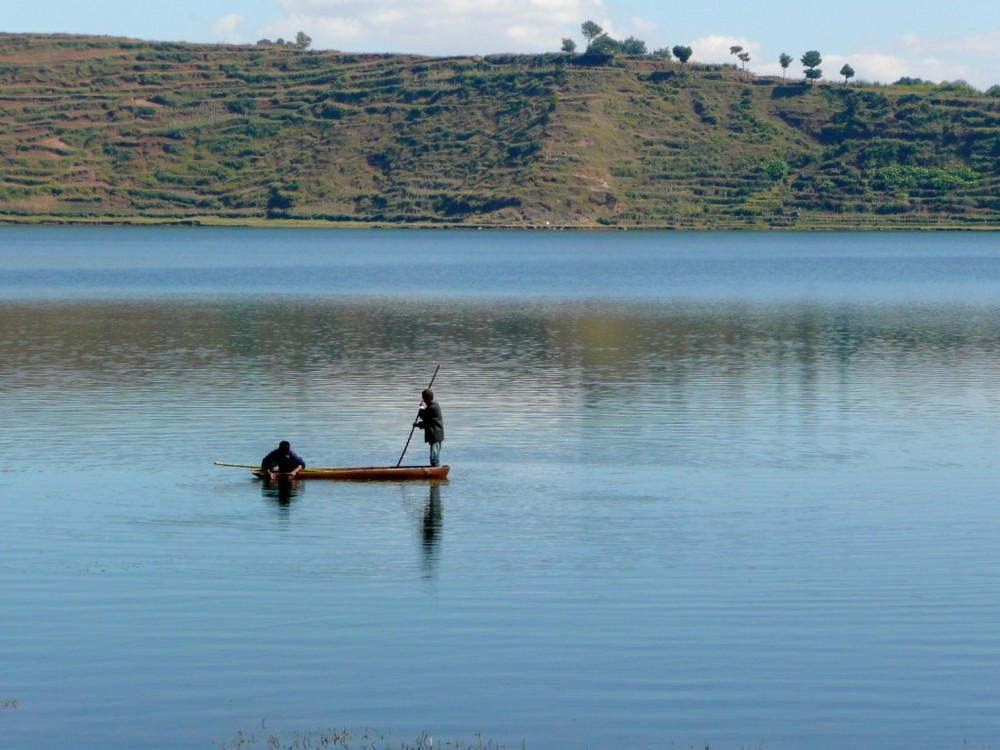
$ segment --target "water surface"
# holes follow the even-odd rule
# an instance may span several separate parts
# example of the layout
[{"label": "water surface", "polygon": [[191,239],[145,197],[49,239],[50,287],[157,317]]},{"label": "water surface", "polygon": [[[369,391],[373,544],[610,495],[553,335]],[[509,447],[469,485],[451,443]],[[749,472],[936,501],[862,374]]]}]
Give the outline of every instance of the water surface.
[{"label": "water surface", "polygon": [[[217,747],[237,734],[374,727],[400,743],[430,731],[440,742],[484,736],[528,748],[778,747],[983,747],[1000,742],[1000,567],[997,483],[1000,252],[990,235],[740,234],[248,231],[244,229],[0,229],[0,401],[7,469],[0,481],[0,699],[18,702],[0,713],[3,747]],[[314,465],[396,463],[423,388],[437,364],[452,479],[439,485],[303,483],[282,493],[212,460],[254,462],[284,437]],[[415,438],[406,462],[426,460]]]}]

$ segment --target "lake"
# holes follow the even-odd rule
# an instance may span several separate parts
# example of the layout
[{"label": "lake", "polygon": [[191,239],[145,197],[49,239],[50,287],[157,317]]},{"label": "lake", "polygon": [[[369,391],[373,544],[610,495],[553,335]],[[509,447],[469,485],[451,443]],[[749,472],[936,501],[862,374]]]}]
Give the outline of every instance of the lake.
[{"label": "lake", "polygon": [[[346,727],[352,748],[415,745],[640,750],[656,748],[983,748],[1000,744],[1000,388],[1000,244],[994,234],[881,233],[743,234],[0,227],[0,422],[7,467],[0,481],[0,746],[10,750],[263,747]],[[255,463],[283,438],[311,465],[392,465],[400,459],[423,389],[440,364],[434,387],[445,415],[447,483],[305,482],[274,488],[212,461]],[[427,450],[416,434],[403,463],[427,463]]]}]

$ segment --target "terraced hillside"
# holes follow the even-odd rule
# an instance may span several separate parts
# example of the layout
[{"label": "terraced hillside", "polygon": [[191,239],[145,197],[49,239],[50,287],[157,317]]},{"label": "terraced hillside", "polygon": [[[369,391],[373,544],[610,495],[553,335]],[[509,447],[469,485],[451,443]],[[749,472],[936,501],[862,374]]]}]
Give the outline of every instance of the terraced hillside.
[{"label": "terraced hillside", "polygon": [[731,66],[686,66],[647,57],[609,60],[565,55],[444,58],[317,53],[276,47],[203,46],[64,36],[0,35],[0,221],[121,221],[389,223],[494,226],[733,228],[778,227],[1000,227],[1000,100],[960,85],[864,87],[751,78]]}]

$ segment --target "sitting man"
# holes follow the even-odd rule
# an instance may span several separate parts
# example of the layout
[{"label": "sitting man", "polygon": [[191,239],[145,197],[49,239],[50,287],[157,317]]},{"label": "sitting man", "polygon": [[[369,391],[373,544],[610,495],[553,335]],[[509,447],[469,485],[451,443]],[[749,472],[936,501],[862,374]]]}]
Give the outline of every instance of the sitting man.
[{"label": "sitting man", "polygon": [[276,449],[267,454],[261,461],[261,471],[272,479],[279,475],[286,475],[293,478],[305,467],[305,462],[291,450],[289,441],[281,441]]}]

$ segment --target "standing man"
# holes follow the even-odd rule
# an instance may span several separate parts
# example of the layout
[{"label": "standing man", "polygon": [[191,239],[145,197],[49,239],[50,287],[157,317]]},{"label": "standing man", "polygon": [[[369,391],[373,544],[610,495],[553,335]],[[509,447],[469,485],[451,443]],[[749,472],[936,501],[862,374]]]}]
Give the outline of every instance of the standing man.
[{"label": "standing man", "polygon": [[440,466],[440,456],[444,434],[442,409],[439,403],[435,401],[433,391],[429,388],[422,392],[422,400],[416,421],[413,426],[423,428],[425,443],[429,444],[430,465],[435,467]]},{"label": "standing man", "polygon": [[276,449],[267,454],[261,461],[261,470],[272,480],[278,475],[287,475],[293,478],[305,467],[304,461],[292,451],[288,441],[281,441]]}]

